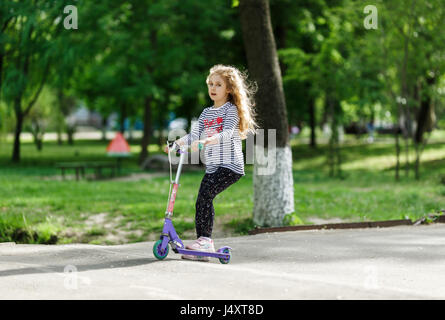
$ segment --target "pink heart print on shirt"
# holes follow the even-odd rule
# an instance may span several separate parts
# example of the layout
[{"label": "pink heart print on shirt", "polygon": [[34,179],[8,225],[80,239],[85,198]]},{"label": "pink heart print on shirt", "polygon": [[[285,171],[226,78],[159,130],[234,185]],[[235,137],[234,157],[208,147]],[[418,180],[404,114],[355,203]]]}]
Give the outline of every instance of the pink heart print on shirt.
[{"label": "pink heart print on shirt", "polygon": [[[210,137],[217,133],[221,132],[223,130],[223,126],[222,125],[216,128],[217,129],[211,128],[211,126],[217,123],[217,124],[221,124],[223,122],[223,118],[219,117],[210,121],[206,119],[204,119],[204,124],[206,133],[208,137]],[[216,120],[216,123],[215,122]]]},{"label": "pink heart print on shirt", "polygon": [[215,120],[213,120],[209,122],[209,120],[205,119],[204,120],[204,124],[206,128],[211,127],[209,126],[213,125],[214,121]]}]

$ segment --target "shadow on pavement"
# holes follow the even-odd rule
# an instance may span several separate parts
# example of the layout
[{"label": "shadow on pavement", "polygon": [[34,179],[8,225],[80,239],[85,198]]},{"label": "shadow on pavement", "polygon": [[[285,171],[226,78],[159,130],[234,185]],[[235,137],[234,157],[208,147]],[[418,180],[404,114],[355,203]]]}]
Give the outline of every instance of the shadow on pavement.
[{"label": "shadow on pavement", "polygon": [[[26,268],[11,269],[0,271],[0,277],[31,274],[46,273],[65,273],[65,267],[74,265],[74,266],[78,272],[93,270],[105,269],[126,268],[150,264],[159,261],[154,258],[142,258],[140,259],[129,259],[113,260],[101,263],[93,264],[83,264],[75,265],[71,263],[65,263],[58,265],[45,265]],[[28,264],[28,263],[15,260],[14,260],[4,262],[8,262]]]}]

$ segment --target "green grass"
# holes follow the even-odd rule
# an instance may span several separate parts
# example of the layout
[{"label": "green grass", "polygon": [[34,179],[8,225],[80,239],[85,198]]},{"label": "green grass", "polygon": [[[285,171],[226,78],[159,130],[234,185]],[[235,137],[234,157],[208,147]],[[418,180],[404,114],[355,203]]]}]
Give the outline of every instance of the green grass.
[{"label": "green grass", "polygon": [[[445,173],[445,139],[443,135],[438,135],[424,150],[420,171],[420,181],[415,180],[413,168],[405,177],[405,154],[401,154],[400,182],[395,182],[395,169],[394,143],[393,139],[384,139],[380,142],[372,144],[356,143],[351,139],[342,146],[343,170],[346,179],[328,178],[328,169],[326,163],[327,146],[321,146],[317,153],[305,145],[295,145],[293,150],[294,170],[295,205],[296,214],[305,222],[312,216],[325,219],[338,218],[350,221],[371,221],[409,218],[415,220],[425,215],[445,208],[445,185],[440,182]],[[415,157],[411,155],[411,165]]]},{"label": "green grass", "polygon": [[[10,163],[11,143],[0,143],[0,241],[14,241],[24,243],[61,243],[80,242],[102,244],[122,243],[152,240],[159,236],[162,226],[169,188],[168,173],[148,179],[134,179],[130,181],[104,180],[60,181],[60,173],[54,166],[56,162],[79,161],[114,161],[105,155],[106,142],[96,141],[76,141],[74,146],[63,145],[59,146],[54,142],[45,142],[41,153],[37,152],[33,144],[25,141],[22,145],[22,161],[19,166]],[[383,139],[371,145],[349,136],[342,147],[344,179],[329,178],[326,163],[327,146],[323,144],[314,150],[303,144],[306,135],[292,140],[294,166],[295,212],[290,223],[313,223],[313,219],[341,219],[345,221],[370,221],[409,218],[415,220],[425,215],[445,208],[445,185],[440,182],[445,173],[445,138],[441,133],[432,139],[423,154],[420,181],[415,181],[412,170],[410,176],[406,177],[402,169],[399,183],[394,180],[394,144],[392,139]],[[216,213],[215,227],[231,235],[245,234],[254,227],[252,220],[253,197],[252,180],[252,165],[246,165],[246,176],[217,197],[214,201]],[[175,205],[175,228],[183,238],[193,238],[195,203],[203,172],[186,171],[181,177],[181,185]],[[134,156],[123,161],[122,175],[143,173],[137,165],[137,141],[132,146]],[[150,153],[160,152],[156,145],[150,145]]]}]

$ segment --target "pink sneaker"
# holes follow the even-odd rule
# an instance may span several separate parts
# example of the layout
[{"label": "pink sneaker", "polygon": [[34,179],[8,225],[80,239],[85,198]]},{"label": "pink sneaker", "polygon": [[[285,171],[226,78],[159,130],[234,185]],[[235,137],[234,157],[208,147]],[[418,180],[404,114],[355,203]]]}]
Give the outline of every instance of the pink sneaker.
[{"label": "pink sneaker", "polygon": [[[190,245],[186,245],[186,249],[192,250],[196,250],[208,252],[215,252],[214,244],[212,239],[205,237],[200,237],[194,242]],[[197,261],[205,261],[207,262],[211,259],[209,257],[205,256],[185,255],[181,255],[182,259],[192,260]]]}]

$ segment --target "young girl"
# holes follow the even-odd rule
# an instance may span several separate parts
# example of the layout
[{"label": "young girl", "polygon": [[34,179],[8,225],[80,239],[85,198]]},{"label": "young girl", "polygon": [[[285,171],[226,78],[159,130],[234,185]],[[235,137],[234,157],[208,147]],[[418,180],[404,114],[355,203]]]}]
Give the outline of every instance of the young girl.
[{"label": "young girl", "polygon": [[[196,203],[196,214],[195,218],[197,239],[194,243],[186,246],[187,249],[215,252],[214,244],[211,238],[213,226],[214,214],[213,199],[220,193],[239,180],[245,174],[241,140],[246,139],[249,132],[254,133],[257,126],[254,118],[253,101],[252,97],[255,90],[247,82],[247,76],[232,66],[217,65],[212,67],[206,80],[209,95],[215,104],[203,110],[198,120],[198,124],[192,129],[191,133],[177,140],[176,145],[191,145],[191,151],[197,151],[199,142],[204,145],[206,172],[201,183]],[[190,255],[183,255],[182,259],[209,261],[209,257],[198,257]]]}]

